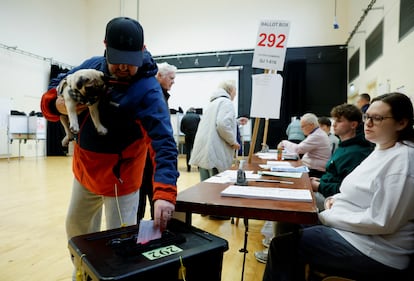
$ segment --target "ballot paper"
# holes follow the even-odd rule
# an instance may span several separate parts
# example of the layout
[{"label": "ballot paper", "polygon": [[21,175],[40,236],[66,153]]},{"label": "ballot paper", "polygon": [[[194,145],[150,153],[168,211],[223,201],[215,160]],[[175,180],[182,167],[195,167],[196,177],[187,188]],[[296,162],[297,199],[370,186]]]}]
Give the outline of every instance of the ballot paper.
[{"label": "ballot paper", "polygon": [[304,189],[281,188],[275,187],[274,188],[268,187],[242,186],[230,185],[225,189],[221,192],[221,196],[230,197],[236,197],[258,199],[283,200],[286,201],[297,201],[312,202],[312,196],[310,190]]},{"label": "ballot paper", "polygon": [[161,238],[162,234],[159,227],[154,227],[154,221],[152,220],[141,220],[139,226],[139,230],[136,244],[144,244],[152,240]]}]

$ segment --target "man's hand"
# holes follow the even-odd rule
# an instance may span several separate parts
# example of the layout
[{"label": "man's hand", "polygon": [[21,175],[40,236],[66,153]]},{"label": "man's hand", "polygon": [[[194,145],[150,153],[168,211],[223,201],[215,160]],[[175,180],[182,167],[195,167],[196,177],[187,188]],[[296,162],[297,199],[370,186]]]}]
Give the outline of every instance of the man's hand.
[{"label": "man's hand", "polygon": [[168,201],[159,199],[155,201],[154,206],[154,226],[160,228],[161,232],[165,230],[167,226],[168,221],[171,219],[173,212],[175,208],[174,204]]},{"label": "man's hand", "polygon": [[[61,114],[66,115],[67,115],[67,110],[65,104],[64,97],[59,95],[56,100],[56,108]],[[78,104],[76,107],[77,114],[81,113],[83,111],[88,108],[86,105],[82,104]]]},{"label": "man's hand", "polygon": [[248,118],[244,117],[240,117],[237,119],[237,123],[240,125],[243,125],[248,124],[246,123],[250,120]]}]

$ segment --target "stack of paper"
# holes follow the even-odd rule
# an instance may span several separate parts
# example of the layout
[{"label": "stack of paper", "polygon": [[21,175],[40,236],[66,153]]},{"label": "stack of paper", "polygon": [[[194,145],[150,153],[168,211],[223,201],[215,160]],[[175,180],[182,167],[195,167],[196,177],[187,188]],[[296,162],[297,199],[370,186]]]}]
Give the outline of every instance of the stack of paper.
[{"label": "stack of paper", "polygon": [[277,172],[301,172],[301,173],[305,172],[309,172],[309,171],[308,167],[304,166],[295,167],[277,166],[271,166],[270,169],[270,171]]},{"label": "stack of paper", "polygon": [[263,199],[281,200],[290,201],[300,201],[311,202],[312,198],[310,190],[302,189],[278,188],[263,187],[247,186],[241,186],[231,185],[225,189],[221,192],[221,196],[246,198]]},{"label": "stack of paper", "polygon": [[281,172],[263,171],[258,171],[258,174],[267,176],[282,177],[297,178],[301,178],[302,174],[301,172]]}]

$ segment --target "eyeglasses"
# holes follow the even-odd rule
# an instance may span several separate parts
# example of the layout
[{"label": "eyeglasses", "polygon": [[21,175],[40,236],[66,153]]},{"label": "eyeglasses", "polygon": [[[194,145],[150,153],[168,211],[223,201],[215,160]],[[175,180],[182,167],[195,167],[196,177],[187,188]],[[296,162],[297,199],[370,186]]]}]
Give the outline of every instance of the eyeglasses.
[{"label": "eyeglasses", "polygon": [[363,114],[363,121],[365,122],[369,120],[374,124],[376,125],[381,124],[381,122],[385,119],[393,118],[393,117],[377,115],[373,115]]}]

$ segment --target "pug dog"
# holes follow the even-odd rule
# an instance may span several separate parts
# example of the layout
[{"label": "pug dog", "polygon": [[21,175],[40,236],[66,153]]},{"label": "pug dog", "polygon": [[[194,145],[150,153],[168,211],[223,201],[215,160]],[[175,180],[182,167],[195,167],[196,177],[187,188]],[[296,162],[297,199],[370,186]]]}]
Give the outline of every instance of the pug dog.
[{"label": "pug dog", "polygon": [[101,123],[98,109],[99,97],[106,92],[105,76],[103,72],[93,69],[81,69],[65,77],[59,84],[57,88],[58,95],[61,95],[64,99],[68,115],[61,115],[60,120],[64,128],[66,136],[62,140],[62,146],[66,147],[73,138],[75,133],[76,135],[79,130],[79,126],[76,108],[78,104],[83,104],[87,106],[90,112],[91,117],[98,134],[103,135],[107,135],[107,129]]}]

